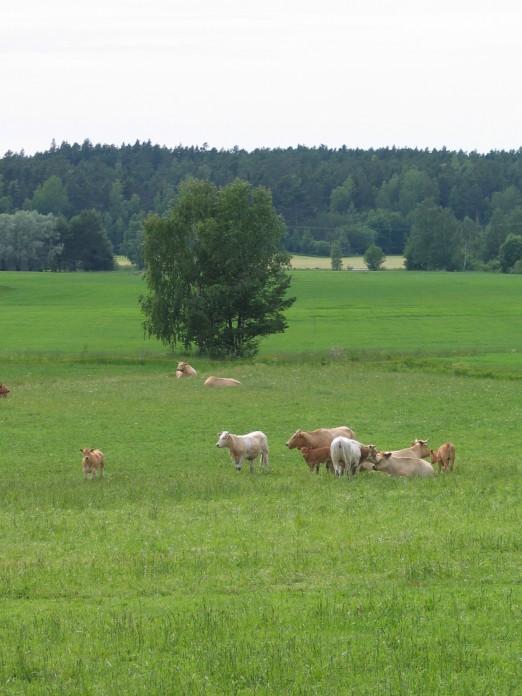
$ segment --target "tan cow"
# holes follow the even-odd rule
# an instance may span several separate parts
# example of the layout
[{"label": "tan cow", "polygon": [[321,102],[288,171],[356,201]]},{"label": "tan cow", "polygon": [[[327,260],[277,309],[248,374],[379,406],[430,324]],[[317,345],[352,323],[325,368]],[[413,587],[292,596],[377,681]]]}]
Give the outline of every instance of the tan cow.
[{"label": "tan cow", "polygon": [[414,476],[429,477],[434,475],[434,470],[431,464],[423,459],[413,456],[398,456],[392,452],[379,452],[377,455],[377,460],[374,466],[374,470],[383,472],[392,476],[403,476],[410,477]]},{"label": "tan cow", "polygon": [[453,471],[455,458],[455,447],[450,441],[440,446],[436,451],[430,450],[432,464],[438,464],[438,468],[439,474],[442,468],[445,472],[449,471]]},{"label": "tan cow", "polygon": [[316,448],[304,447],[300,448],[300,451],[304,459],[308,465],[311,472],[315,470],[316,474],[318,474],[321,462],[325,464],[327,470],[332,473],[334,472],[330,454],[330,446]]},{"label": "tan cow", "polygon": [[241,385],[241,382],[235,379],[231,378],[226,378],[220,377],[210,376],[204,381],[204,386],[209,387],[235,387]]},{"label": "tan cow", "polygon": [[215,445],[220,448],[228,448],[230,451],[230,455],[234,462],[237,471],[241,470],[244,458],[248,460],[250,465],[250,472],[253,472],[253,462],[260,456],[263,467],[267,469],[269,464],[268,453],[268,443],[266,435],[260,431],[254,431],[244,435],[238,435],[225,431],[218,433],[218,441]]},{"label": "tan cow", "polygon": [[92,474],[92,479],[96,479],[96,471],[99,471],[99,478],[103,477],[104,465],[104,455],[102,451],[98,449],[88,448],[79,449],[83,455],[82,464],[84,479],[87,479],[88,473]]},{"label": "tan cow", "polygon": [[8,393],[10,393],[10,391],[5,385],[0,383],[0,397],[5,398],[6,398]]},{"label": "tan cow", "polygon": [[197,372],[188,362],[182,361],[178,363],[176,370],[176,376],[179,380],[179,378],[188,377],[192,377],[197,376]]},{"label": "tan cow", "polygon": [[412,441],[410,447],[392,451],[392,455],[403,457],[425,458],[430,456],[430,448],[427,446],[428,440],[416,439]]},{"label": "tan cow", "polygon": [[354,438],[355,432],[347,426],[341,426],[332,428],[322,428],[310,431],[297,430],[285,444],[290,449],[307,447],[312,448],[329,447],[332,441],[335,437],[342,436],[348,438]]}]

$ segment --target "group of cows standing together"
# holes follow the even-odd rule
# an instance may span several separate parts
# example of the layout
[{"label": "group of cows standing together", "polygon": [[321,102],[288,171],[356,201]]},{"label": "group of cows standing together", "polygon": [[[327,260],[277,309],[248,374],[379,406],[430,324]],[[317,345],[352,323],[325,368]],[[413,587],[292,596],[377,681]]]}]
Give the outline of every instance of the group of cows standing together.
[{"label": "group of cows standing together", "polygon": [[[453,471],[455,456],[455,446],[449,442],[444,444],[435,451],[429,448],[427,440],[415,439],[408,448],[392,451],[378,451],[374,445],[364,445],[355,439],[355,432],[345,425],[334,428],[322,428],[311,431],[297,430],[286,444],[289,449],[298,448],[311,471],[319,472],[320,465],[324,463],[328,471],[339,477],[345,474],[353,476],[362,469],[380,471],[393,476],[419,476],[426,477],[434,475],[433,464],[438,464],[439,471]],[[227,431],[218,433],[217,447],[229,449],[231,457],[237,470],[240,471],[245,460],[249,462],[251,472],[255,461],[259,458],[263,467],[267,469],[269,461],[268,438],[262,431],[254,431],[241,436]],[[237,380],[212,376],[205,381],[204,386],[236,386],[241,383]],[[197,376],[197,372],[188,362],[179,362],[175,373],[177,378]],[[426,460],[427,456],[431,458],[431,463]]]}]

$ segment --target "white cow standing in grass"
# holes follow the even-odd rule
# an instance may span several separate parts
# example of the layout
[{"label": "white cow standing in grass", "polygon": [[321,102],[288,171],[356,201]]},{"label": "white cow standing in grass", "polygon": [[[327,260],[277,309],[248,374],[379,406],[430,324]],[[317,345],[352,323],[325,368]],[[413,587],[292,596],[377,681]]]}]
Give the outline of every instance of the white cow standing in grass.
[{"label": "white cow standing in grass", "polygon": [[353,476],[360,470],[362,461],[369,460],[375,463],[376,459],[377,451],[374,445],[368,445],[366,446],[355,440],[341,436],[338,436],[332,440],[330,447],[330,453],[331,459],[336,476],[340,476],[345,472]]},{"label": "white cow standing in grass", "polygon": [[230,451],[230,455],[234,462],[237,471],[241,470],[244,459],[248,459],[250,466],[250,471],[253,472],[253,463],[260,455],[262,465],[266,469],[269,463],[268,456],[268,441],[266,435],[260,431],[254,431],[244,435],[236,435],[226,431],[218,433],[218,441],[215,445],[220,448],[228,448]]}]

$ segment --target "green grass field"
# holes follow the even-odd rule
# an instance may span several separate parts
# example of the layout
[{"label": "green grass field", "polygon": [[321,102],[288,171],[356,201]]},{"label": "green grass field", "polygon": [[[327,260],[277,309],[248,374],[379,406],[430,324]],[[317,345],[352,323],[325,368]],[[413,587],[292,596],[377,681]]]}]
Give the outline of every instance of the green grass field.
[{"label": "green grass field", "polygon": [[[17,694],[484,694],[520,694],[521,660],[521,480],[522,280],[520,276],[392,273],[342,274],[296,271],[289,332],[266,340],[256,361],[218,364],[192,357],[202,377],[211,373],[237,377],[244,385],[235,391],[206,391],[201,380],[174,380],[175,357],[143,337],[135,298],[143,291],[139,275],[125,272],[101,274],[0,274],[0,378],[13,392],[0,402],[1,459],[0,510],[0,694]],[[294,429],[343,424],[352,425],[360,438],[386,449],[404,446],[414,437],[429,437],[434,446],[451,438],[457,449],[456,472],[429,480],[400,480],[366,472],[351,480],[310,474],[297,453],[283,446]],[[225,452],[215,447],[218,430],[238,432],[263,429],[272,448],[270,473],[236,473]],[[104,481],[82,481],[80,446],[99,446],[107,455]]]}]

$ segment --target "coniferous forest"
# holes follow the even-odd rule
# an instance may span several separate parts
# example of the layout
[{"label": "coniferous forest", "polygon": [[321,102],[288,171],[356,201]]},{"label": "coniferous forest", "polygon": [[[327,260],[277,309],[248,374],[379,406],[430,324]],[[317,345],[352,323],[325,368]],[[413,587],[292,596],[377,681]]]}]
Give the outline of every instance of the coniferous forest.
[{"label": "coniferous forest", "polygon": [[405,254],[407,269],[484,270],[522,271],[522,149],[515,151],[474,152],[386,148],[372,150],[301,146],[283,149],[219,150],[205,146],[168,148],[139,141],[132,145],[94,145],[87,140],[83,144],[53,143],[49,150],[30,156],[9,151],[0,160],[0,269],[94,270],[112,268],[112,253],[127,254],[139,267],[142,263],[143,221],[149,212],[165,215],[175,200],[179,183],[190,177],[207,180],[221,187],[237,178],[271,189],[274,206],[286,223],[284,243],[288,252],[329,256],[333,246],[344,254],[363,254],[373,244],[387,254]]}]

